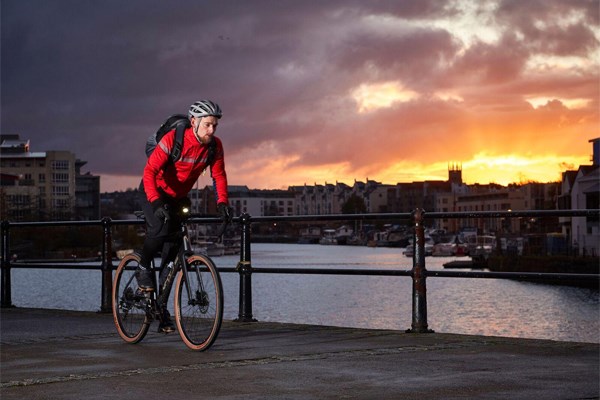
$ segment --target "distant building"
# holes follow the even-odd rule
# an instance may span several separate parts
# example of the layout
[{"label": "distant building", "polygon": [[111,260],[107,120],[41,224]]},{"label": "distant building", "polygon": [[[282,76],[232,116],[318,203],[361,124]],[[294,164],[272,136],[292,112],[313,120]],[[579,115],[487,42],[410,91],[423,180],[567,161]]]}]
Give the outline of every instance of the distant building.
[{"label": "distant building", "polygon": [[76,165],[75,169],[76,173],[75,178],[76,183],[75,194],[75,215],[78,220],[92,220],[99,219],[101,214],[100,209],[100,176],[93,175],[89,172],[81,175],[81,167],[88,163],[80,160],[76,160]]},{"label": "distant building", "polygon": [[0,192],[2,193],[1,218],[15,221],[32,220],[51,220],[96,219],[100,218],[99,177],[88,174],[82,175],[80,169],[86,162],[77,159],[73,153],[66,151],[31,152],[29,140],[21,140],[18,135],[0,135],[0,166],[2,174],[0,185]]},{"label": "distant building", "polygon": [[294,194],[295,202],[295,215],[321,215],[341,213],[341,208],[339,204],[339,197],[340,193],[347,191],[350,187],[342,183],[342,186],[325,183],[325,185],[317,185],[316,182],[314,186],[307,185],[301,186],[293,186],[288,189]]},{"label": "distant building", "polygon": [[[458,196],[456,201],[457,211],[462,212],[499,211],[525,210],[525,197],[523,192],[520,187],[511,187],[498,189],[485,192],[481,191]],[[466,227],[475,228],[480,232],[488,234],[502,231],[519,232],[519,219],[513,219],[505,221],[498,218],[468,218],[459,220],[460,228]]]},{"label": "distant building", "polygon": [[[581,166],[575,171],[566,171],[562,173],[561,191],[557,203],[557,209],[600,209],[600,167],[598,163],[600,150],[600,138],[596,138],[589,141],[593,146],[592,165]],[[599,255],[600,237],[600,215],[592,217],[578,217],[560,218],[563,233],[567,238],[575,252],[580,255]]]},{"label": "distant building", "polygon": [[[238,216],[245,212],[253,216],[285,216],[294,215],[295,209],[295,199],[294,192],[287,190],[272,190],[250,189],[246,186],[228,186],[229,202],[234,211],[234,215]],[[200,190],[190,192],[190,197],[192,201],[192,209],[204,214],[213,214],[217,213],[214,189],[212,186],[207,186]]]}]

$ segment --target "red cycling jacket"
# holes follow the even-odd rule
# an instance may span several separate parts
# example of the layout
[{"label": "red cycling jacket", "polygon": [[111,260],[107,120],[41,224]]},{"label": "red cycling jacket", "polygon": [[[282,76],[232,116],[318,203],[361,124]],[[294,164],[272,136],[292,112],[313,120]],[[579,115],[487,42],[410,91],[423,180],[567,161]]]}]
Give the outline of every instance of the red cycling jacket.
[{"label": "red cycling jacket", "polygon": [[[191,128],[185,129],[181,158],[172,165],[168,158],[173,147],[175,139],[175,129],[165,134],[148,159],[143,175],[144,188],[147,198],[150,203],[160,198],[159,189],[172,198],[178,199],[187,196],[200,175],[207,167],[208,145],[203,145],[198,141]],[[223,146],[221,140],[215,136],[212,137],[216,142],[216,151],[213,163],[210,167],[217,195],[217,203],[223,203],[228,204],[227,179],[225,170]]]}]

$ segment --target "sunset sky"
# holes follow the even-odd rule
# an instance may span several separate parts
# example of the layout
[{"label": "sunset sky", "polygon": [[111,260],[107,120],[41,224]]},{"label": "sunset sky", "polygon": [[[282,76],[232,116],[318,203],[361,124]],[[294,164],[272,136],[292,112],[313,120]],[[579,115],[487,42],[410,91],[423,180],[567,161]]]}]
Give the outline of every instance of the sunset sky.
[{"label": "sunset sky", "polygon": [[[185,113],[192,102],[205,97],[218,102],[225,111],[217,133],[224,143],[229,184],[274,189],[296,185],[375,180],[386,183],[447,179],[448,165],[461,164],[465,183],[557,182],[562,171],[590,163],[591,147],[589,140],[600,136],[600,5],[598,0],[538,0],[474,1],[412,0],[382,1],[342,0],[322,1],[44,0],[2,0],[1,9],[1,132],[30,140],[32,151],[69,150],[88,163],[82,171],[101,176],[101,191],[123,190],[137,186],[145,163],[144,142],[170,113]],[[209,184],[208,176],[199,185]]]}]

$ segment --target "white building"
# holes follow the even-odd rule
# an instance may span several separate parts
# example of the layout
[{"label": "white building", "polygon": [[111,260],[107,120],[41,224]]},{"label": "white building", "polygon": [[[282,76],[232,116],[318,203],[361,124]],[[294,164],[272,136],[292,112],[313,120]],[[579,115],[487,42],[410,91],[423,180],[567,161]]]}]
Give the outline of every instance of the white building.
[{"label": "white building", "polygon": [[[590,168],[580,167],[571,191],[571,203],[573,209],[597,209],[599,205],[600,179],[600,166],[596,165]],[[599,215],[593,217],[573,217],[571,223],[571,236],[572,244],[580,255],[600,255],[599,248],[600,244]]]},{"label": "white building", "polygon": [[[564,171],[561,187],[561,194],[558,200],[558,208],[579,210],[600,208],[600,167],[598,163],[600,138],[590,140],[593,145],[592,165],[580,166],[577,171]],[[600,216],[596,215],[595,217],[579,217],[561,218],[562,231],[570,241],[572,248],[580,255],[600,255]]]}]

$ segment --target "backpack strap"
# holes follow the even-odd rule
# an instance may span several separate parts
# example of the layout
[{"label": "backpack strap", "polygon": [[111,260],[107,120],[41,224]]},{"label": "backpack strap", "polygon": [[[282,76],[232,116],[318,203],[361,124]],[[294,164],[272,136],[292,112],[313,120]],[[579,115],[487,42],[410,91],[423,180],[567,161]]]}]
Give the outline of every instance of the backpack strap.
[{"label": "backpack strap", "polygon": [[216,140],[213,138],[209,144],[208,148],[207,159],[207,165],[210,166],[213,162],[215,158],[217,145],[216,144]]},{"label": "backpack strap", "polygon": [[184,132],[185,132],[186,124],[184,123],[177,123],[175,131],[175,140],[170,155],[170,160],[173,164],[180,159],[182,152]]}]

